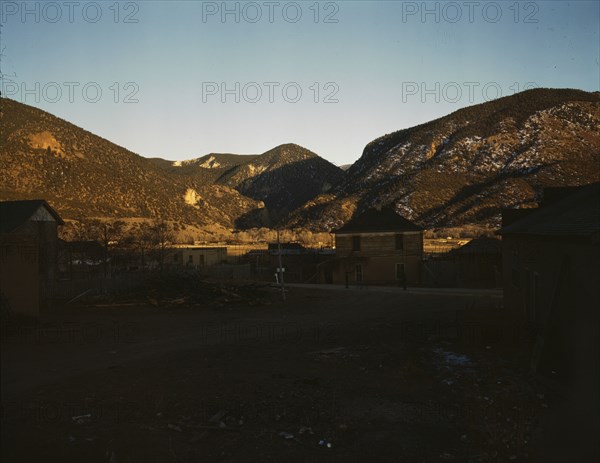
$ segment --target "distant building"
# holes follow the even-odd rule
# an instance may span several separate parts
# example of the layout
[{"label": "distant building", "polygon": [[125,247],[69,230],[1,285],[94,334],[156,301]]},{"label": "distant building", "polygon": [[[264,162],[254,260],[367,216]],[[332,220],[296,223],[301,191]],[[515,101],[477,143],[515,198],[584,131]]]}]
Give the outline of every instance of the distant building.
[{"label": "distant building", "polygon": [[299,243],[289,242],[283,243],[268,243],[268,250],[269,254],[274,255],[298,255],[306,253],[307,249]]},{"label": "distant building", "polygon": [[196,268],[197,267],[213,266],[219,264],[225,263],[227,259],[227,247],[182,247],[173,249],[167,257],[165,261],[165,265],[170,266],[179,266]]},{"label": "distant building", "polygon": [[[280,260],[285,273],[284,277],[286,282],[295,283],[299,283],[314,282],[318,281],[318,275],[321,264],[330,260],[334,254],[334,250],[330,248],[308,248],[299,243],[291,242],[284,242],[280,243],[269,243],[267,252],[258,257],[254,254],[256,263],[255,267],[255,275],[259,278],[273,281],[280,265]],[[251,263],[252,254],[248,258]]]},{"label": "distant building", "polygon": [[422,270],[422,282],[424,286],[436,287],[465,288],[497,288],[502,286],[502,277],[501,273],[502,263],[502,247],[500,239],[482,236],[471,240],[462,246],[443,253],[430,253],[425,255]]},{"label": "distant building", "polygon": [[470,241],[466,244],[449,252],[449,259],[455,264],[456,278],[455,287],[476,288],[491,288],[500,287],[502,282],[501,272],[502,264],[502,245],[501,240],[489,237],[479,237]]},{"label": "distant building", "polygon": [[58,239],[58,226],[65,224],[58,213],[44,200],[25,200],[21,201],[5,201],[0,203],[0,290],[3,302],[15,313],[36,317],[40,315],[40,309],[49,308],[52,300],[52,289],[57,273]]},{"label": "distant building", "polygon": [[324,278],[334,283],[403,284],[415,285],[420,283],[421,267],[423,255],[423,229],[395,212],[391,207],[380,209],[370,209],[356,217],[335,232],[336,256],[333,264],[324,269],[325,273]]},{"label": "distant building", "polygon": [[[518,323],[526,324],[537,339],[532,365],[536,370],[546,372],[556,371],[557,375],[567,377],[577,368],[580,373],[589,367],[590,374],[598,374],[598,328],[600,308],[600,182],[576,189],[551,190],[550,200],[544,201],[539,208],[524,210],[517,215],[510,212],[503,214],[503,227],[498,233],[503,237],[503,271],[504,305],[511,315]],[[591,363],[585,367],[581,364],[587,358]]]}]

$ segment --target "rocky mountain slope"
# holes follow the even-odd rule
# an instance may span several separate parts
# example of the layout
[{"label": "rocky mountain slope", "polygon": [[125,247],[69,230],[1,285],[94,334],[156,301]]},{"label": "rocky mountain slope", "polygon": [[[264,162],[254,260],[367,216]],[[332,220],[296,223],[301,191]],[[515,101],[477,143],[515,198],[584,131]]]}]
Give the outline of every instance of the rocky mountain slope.
[{"label": "rocky mountain slope", "polygon": [[345,174],[340,168],[321,158],[316,154],[298,145],[292,144],[281,145],[228,170],[216,180],[217,184],[227,185],[237,190],[244,195],[259,201],[263,201],[272,218],[276,220],[291,212],[319,194],[326,192],[344,180]]},{"label": "rocky mountain slope", "polygon": [[2,97],[0,101],[2,116],[0,134],[0,167],[3,173],[0,183],[0,199],[46,198],[64,217],[155,218],[200,226],[217,225],[229,228],[272,225],[272,218],[283,215],[343,180],[343,171],[298,145],[283,145],[260,155],[211,154],[194,160],[177,162],[142,157],[46,112]]},{"label": "rocky mountain slope", "polygon": [[224,153],[212,153],[201,157],[193,159],[181,161],[171,161],[160,158],[150,158],[149,161],[156,166],[172,174],[185,177],[193,178],[203,184],[208,184],[213,183],[226,172],[231,169],[247,162],[259,156],[260,155],[244,155]]},{"label": "rocky mountain slope", "polygon": [[342,169],[321,158],[313,152],[296,144],[283,144],[259,155],[242,155],[219,153],[214,153],[190,160],[170,162],[160,159],[151,160],[157,165],[175,175],[195,179],[198,183],[228,186],[246,196],[264,203],[268,211],[272,224],[319,194],[325,193],[344,180],[345,174]]},{"label": "rocky mountain slope", "polygon": [[600,180],[600,94],[566,89],[536,89],[463,109],[428,123],[382,136],[365,146],[362,157],[348,170],[346,181],[328,193],[309,201],[288,219],[288,226],[308,224],[319,230],[329,230],[345,223],[356,213],[374,205],[394,205],[399,213],[427,227],[458,225],[469,223],[498,225],[501,207],[526,207],[535,205],[544,186],[566,186],[584,184]]}]

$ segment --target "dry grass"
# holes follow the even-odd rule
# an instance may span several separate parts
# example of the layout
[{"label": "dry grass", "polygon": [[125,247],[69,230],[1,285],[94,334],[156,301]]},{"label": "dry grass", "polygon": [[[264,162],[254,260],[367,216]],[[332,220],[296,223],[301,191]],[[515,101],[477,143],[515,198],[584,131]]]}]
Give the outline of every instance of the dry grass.
[{"label": "dry grass", "polygon": [[448,239],[444,238],[436,238],[432,239],[424,239],[424,253],[445,253],[462,246],[468,243],[472,239],[466,238],[463,239],[457,238]]}]

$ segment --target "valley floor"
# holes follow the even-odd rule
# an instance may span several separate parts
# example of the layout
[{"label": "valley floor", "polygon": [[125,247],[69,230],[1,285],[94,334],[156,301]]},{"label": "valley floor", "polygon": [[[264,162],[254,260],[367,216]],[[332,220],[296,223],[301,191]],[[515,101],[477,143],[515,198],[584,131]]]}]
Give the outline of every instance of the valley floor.
[{"label": "valley floor", "polygon": [[488,322],[500,311],[497,294],[469,293],[444,294],[369,290],[333,291],[294,287],[289,289],[285,303],[276,289],[266,289],[260,305],[206,303],[206,307],[72,307],[62,309],[42,326],[5,330],[2,341],[2,462],[194,462],[198,461],[339,462],[385,461],[426,462],[449,461],[562,461],[561,446],[568,452],[586,447],[569,439],[583,438],[574,423],[553,424],[561,417],[562,400],[527,373],[527,356],[519,353],[525,342],[512,326]]}]

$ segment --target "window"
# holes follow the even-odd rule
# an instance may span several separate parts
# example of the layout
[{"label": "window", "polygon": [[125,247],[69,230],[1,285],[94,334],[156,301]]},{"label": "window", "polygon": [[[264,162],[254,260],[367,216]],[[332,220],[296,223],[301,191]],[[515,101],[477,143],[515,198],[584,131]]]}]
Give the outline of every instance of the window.
[{"label": "window", "polygon": [[395,249],[398,250],[404,250],[404,235],[402,234],[396,234],[395,237]]},{"label": "window", "polygon": [[193,255],[189,255],[188,258],[188,263],[192,264],[193,262]]},{"label": "window", "polygon": [[355,251],[360,251],[361,245],[361,241],[360,236],[353,236],[352,239],[352,250]]},{"label": "window", "polygon": [[405,264],[403,263],[396,263],[395,266],[395,270],[396,280],[403,280],[406,278],[405,269]]},{"label": "window", "polygon": [[362,266],[361,264],[357,264],[355,268],[355,278],[356,282],[362,282],[363,280],[363,271]]}]

